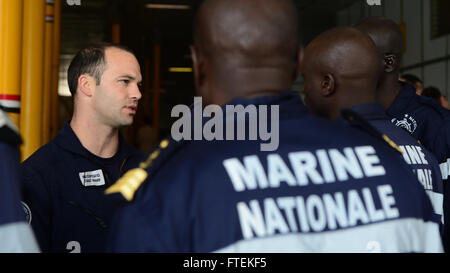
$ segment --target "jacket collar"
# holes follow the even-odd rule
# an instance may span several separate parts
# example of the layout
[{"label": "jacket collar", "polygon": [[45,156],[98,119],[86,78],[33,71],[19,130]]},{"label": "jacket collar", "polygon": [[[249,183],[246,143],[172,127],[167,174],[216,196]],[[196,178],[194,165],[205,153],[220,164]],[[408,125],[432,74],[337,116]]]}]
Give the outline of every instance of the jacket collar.
[{"label": "jacket collar", "polygon": [[400,112],[404,112],[409,105],[410,105],[412,100],[416,98],[417,95],[414,87],[407,83],[399,81],[399,83],[402,87],[402,89],[395,99],[391,106],[385,112],[389,115],[395,115],[395,114]]},{"label": "jacket collar", "polygon": [[366,103],[368,104],[363,104],[352,107],[351,109],[360,115],[367,120],[375,120],[384,119],[388,120],[389,118],[385,112],[385,111],[381,104],[377,103]]}]

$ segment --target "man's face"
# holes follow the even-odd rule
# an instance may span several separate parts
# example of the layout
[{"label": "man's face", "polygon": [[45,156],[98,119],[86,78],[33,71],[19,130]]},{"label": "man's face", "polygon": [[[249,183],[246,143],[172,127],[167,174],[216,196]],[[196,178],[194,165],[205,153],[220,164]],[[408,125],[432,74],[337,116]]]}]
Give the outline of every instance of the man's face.
[{"label": "man's face", "polygon": [[116,128],[132,124],[135,115],[137,110],[138,101],[141,97],[139,86],[142,80],[139,63],[131,53],[117,48],[107,48],[105,51],[105,58],[106,64],[101,79],[100,84],[96,86],[93,98],[95,111],[100,123]]}]

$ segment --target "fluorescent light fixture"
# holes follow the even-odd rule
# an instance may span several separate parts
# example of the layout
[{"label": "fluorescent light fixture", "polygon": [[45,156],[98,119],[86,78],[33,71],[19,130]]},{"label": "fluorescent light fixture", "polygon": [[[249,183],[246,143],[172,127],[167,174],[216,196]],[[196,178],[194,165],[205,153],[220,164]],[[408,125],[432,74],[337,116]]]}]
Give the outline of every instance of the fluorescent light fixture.
[{"label": "fluorescent light fixture", "polygon": [[155,9],[169,9],[184,10],[192,8],[188,5],[179,5],[161,4],[146,4],[145,6],[146,8]]},{"label": "fluorescent light fixture", "polygon": [[170,67],[169,70],[169,72],[182,72],[187,73],[192,72],[192,68],[190,67]]}]

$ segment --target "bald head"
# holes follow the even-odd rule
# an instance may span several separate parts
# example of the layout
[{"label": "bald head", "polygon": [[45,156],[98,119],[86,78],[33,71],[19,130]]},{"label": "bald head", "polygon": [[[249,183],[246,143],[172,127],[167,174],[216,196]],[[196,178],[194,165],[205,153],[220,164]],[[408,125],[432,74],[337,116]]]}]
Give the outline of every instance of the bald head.
[{"label": "bald head", "polygon": [[380,68],[381,63],[379,59],[375,45],[367,35],[357,29],[349,27],[343,27],[330,30],[322,34],[312,41],[307,47],[305,53],[305,64],[309,64],[313,66],[323,73],[331,73],[343,80],[361,80],[375,82],[377,78]]},{"label": "bald head", "polygon": [[297,18],[295,6],[289,0],[258,0],[257,2],[253,0],[206,0],[200,8],[195,20],[194,33],[194,41],[196,46],[205,54],[212,57],[232,54],[250,62],[273,56],[284,57],[295,54],[297,43]]},{"label": "bald head", "polygon": [[381,69],[381,62],[375,46],[369,36],[355,28],[349,27],[343,27],[330,30],[322,34],[312,41],[306,48],[301,70],[305,80],[304,90],[306,102],[312,111],[321,116],[331,119],[337,118],[341,109],[353,106],[359,104],[371,102],[375,100],[375,96],[376,86]]},{"label": "bald head", "polygon": [[398,60],[397,62],[399,63],[401,58],[403,46],[403,42],[402,33],[398,25],[393,21],[389,19],[382,17],[370,17],[356,24],[355,27],[366,33],[371,37],[375,44],[381,56],[385,56],[391,54],[395,55]]},{"label": "bald head", "polygon": [[389,19],[382,17],[370,17],[356,24],[355,27],[368,34],[376,45],[383,65],[383,72],[377,85],[377,101],[382,104],[385,109],[389,108],[399,93],[402,89],[398,82],[403,46],[403,36],[401,30],[395,22]]},{"label": "bald head", "polygon": [[[234,77],[241,82],[246,81],[239,87],[242,92],[251,92],[261,89],[273,89],[275,86],[266,86],[267,82],[264,79],[268,69],[273,72],[269,77],[282,75],[292,83],[292,74],[295,69],[298,52],[298,43],[297,39],[298,23],[296,8],[290,0],[205,0],[199,9],[194,24],[194,42],[195,46],[193,54],[194,62],[203,62],[211,72],[203,76],[215,81],[214,86],[210,86],[209,89],[231,90],[238,86],[230,86],[231,82],[228,77]],[[256,79],[262,80],[259,86],[252,86]],[[242,90],[243,86],[248,86],[251,90]]]}]

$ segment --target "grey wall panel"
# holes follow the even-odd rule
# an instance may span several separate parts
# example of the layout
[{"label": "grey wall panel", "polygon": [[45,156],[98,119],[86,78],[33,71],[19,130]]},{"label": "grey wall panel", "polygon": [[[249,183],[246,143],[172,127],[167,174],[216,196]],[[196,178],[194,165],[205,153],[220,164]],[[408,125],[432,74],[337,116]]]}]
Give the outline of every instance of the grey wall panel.
[{"label": "grey wall panel", "polygon": [[419,63],[421,62],[421,18],[420,20],[421,12],[421,0],[410,0],[404,1],[403,10],[403,16],[406,23],[406,51],[404,55],[403,61],[403,65],[406,66]]},{"label": "grey wall panel", "polygon": [[337,20],[337,26],[348,26],[349,24],[349,9],[347,8],[342,10],[337,13],[337,17],[336,22]]},{"label": "grey wall panel", "polygon": [[401,0],[385,0],[383,2],[385,13],[385,15],[384,16],[393,20],[398,24],[402,23],[401,22]]},{"label": "grey wall panel", "polygon": [[424,35],[424,61],[426,61],[446,56],[445,55],[446,47],[446,37],[436,38],[438,39],[431,40],[431,13],[430,9],[431,1],[429,0],[423,0],[423,9],[424,23],[423,27]]},{"label": "grey wall panel", "polygon": [[350,18],[349,25],[352,25],[360,21],[362,17],[362,10],[361,5],[363,4],[362,1],[357,1],[350,6],[349,10],[350,14]]},{"label": "grey wall panel", "polygon": [[424,67],[424,80],[423,78],[424,87],[432,86],[437,87],[440,91],[445,93],[446,83],[445,66],[445,62],[440,62],[434,64],[428,65]]}]

